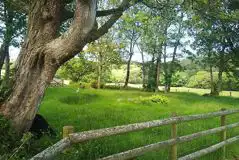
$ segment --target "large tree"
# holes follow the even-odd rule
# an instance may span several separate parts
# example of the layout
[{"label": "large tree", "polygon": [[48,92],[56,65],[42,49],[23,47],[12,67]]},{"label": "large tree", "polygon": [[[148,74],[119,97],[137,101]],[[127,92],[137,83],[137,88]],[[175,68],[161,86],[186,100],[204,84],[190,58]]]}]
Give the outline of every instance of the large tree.
[{"label": "large tree", "polygon": [[[8,0],[11,2],[12,8],[28,14],[28,18],[27,35],[21,49],[16,66],[15,81],[11,95],[8,98],[0,107],[0,113],[11,120],[12,124],[18,132],[22,132],[28,130],[38,110],[46,88],[52,80],[56,71],[60,66],[73,57],[82,50],[85,45],[97,39],[106,33],[111,27],[121,16],[124,10],[128,9],[132,5],[133,5],[138,1],[132,0],[123,0],[117,8],[101,11],[97,11],[97,0],[75,0],[75,6],[74,13],[70,12],[70,10],[66,10],[66,6],[72,1],[68,0],[46,0],[42,1],[36,0]],[[63,22],[70,18],[74,19],[73,20],[68,30],[59,36],[59,29]],[[102,25],[98,27],[96,18],[101,16],[109,16],[108,20]]]},{"label": "large tree", "polygon": [[[222,90],[222,78],[223,72],[233,72],[237,66],[238,61],[239,57],[237,56],[238,48],[238,29],[238,17],[239,13],[236,6],[231,10],[231,3],[235,3],[232,1],[224,1],[216,0],[212,2],[208,1],[194,4],[195,7],[200,9],[195,10],[192,15],[188,16],[191,21],[193,25],[190,31],[195,35],[195,39],[194,46],[198,53],[210,68],[211,84],[211,95],[218,95]],[[213,79],[212,69],[213,67],[217,69],[218,73],[218,80],[215,85]]]}]

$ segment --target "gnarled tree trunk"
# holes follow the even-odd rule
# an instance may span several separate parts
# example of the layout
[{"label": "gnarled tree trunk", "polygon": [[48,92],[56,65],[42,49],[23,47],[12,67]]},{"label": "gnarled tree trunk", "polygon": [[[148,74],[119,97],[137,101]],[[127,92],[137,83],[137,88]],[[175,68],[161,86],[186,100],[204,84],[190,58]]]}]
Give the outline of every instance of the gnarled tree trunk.
[{"label": "gnarled tree trunk", "polygon": [[[21,1],[25,6],[21,7],[28,10],[28,29],[27,36],[21,50],[16,67],[15,82],[13,87],[13,91],[9,97],[0,107],[0,113],[11,120],[14,128],[20,133],[29,129],[38,109],[46,88],[52,80],[56,71],[61,65],[81,51],[85,45],[97,39],[108,32],[109,28],[121,17],[122,13],[132,5],[138,2],[132,3],[127,0],[123,0],[121,4],[118,8],[96,12],[96,0],[76,0],[76,6],[74,14],[69,13],[64,7],[68,1],[58,0],[31,0],[27,5],[25,1]],[[57,35],[60,26],[63,21],[73,17],[71,16],[74,15],[74,19],[68,30],[58,38]],[[100,28],[97,27],[96,16],[111,16]]]},{"label": "gnarled tree trunk", "polygon": [[95,15],[96,1],[93,0],[85,2],[77,0],[76,12],[75,13],[75,18],[68,32],[57,38],[57,32],[60,25],[61,13],[63,5],[61,0],[47,0],[43,1],[33,0],[29,7],[28,32],[28,36],[24,43],[19,56],[16,71],[15,83],[13,87],[13,91],[8,99],[0,106],[0,113],[11,120],[12,123],[18,132],[22,132],[29,129],[38,109],[46,88],[52,80],[57,69],[66,61],[72,57],[83,48],[86,43],[85,39],[92,28],[95,21]]}]

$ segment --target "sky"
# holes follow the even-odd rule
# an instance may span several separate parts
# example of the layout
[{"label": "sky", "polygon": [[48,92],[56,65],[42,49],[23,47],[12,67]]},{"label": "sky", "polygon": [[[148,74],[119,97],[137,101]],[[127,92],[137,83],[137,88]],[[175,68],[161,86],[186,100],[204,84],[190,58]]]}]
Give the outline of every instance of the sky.
[{"label": "sky", "polygon": [[[11,46],[9,50],[10,56],[10,61],[15,61],[17,58],[19,54],[20,50],[21,49]],[[132,58],[132,61],[138,62],[142,62],[141,54],[140,53],[137,47],[135,47],[134,50],[134,54]],[[151,57],[146,55],[147,54],[143,54],[145,55],[144,59],[145,57],[145,61],[150,61]],[[173,51],[173,48],[167,48],[167,52],[170,53],[174,52]],[[194,52],[190,47],[188,44],[186,47],[185,45],[185,48],[193,52]],[[192,40],[192,38],[188,37],[187,37],[182,40],[183,41]],[[181,53],[181,49],[180,50],[179,48],[178,53]],[[0,46],[2,43],[3,42],[0,42]],[[170,61],[170,59],[166,60],[169,61]],[[184,58],[186,57],[181,57]]]}]

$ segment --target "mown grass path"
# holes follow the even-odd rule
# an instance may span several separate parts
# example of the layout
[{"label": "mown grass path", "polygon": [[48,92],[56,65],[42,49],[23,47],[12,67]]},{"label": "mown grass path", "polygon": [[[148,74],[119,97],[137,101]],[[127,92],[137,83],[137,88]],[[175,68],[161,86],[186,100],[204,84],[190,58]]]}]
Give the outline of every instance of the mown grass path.
[{"label": "mown grass path", "polygon": [[[173,111],[180,115],[194,114],[217,111],[222,108],[235,109],[239,109],[239,98],[227,97],[205,97],[192,93],[171,93],[167,94],[161,93],[157,93],[168,97],[170,103],[166,104],[144,104],[134,103],[134,99],[140,96],[149,96],[155,93],[142,92],[140,91],[106,90],[84,89],[78,91],[73,88],[49,88],[47,92],[41,107],[40,113],[46,117],[50,124],[56,128],[59,135],[57,139],[53,140],[49,138],[45,137],[37,142],[33,146],[35,153],[60,139],[62,127],[66,125],[71,125],[75,126],[77,132],[82,131],[102,128],[138,122],[141,122],[169,117]],[[76,145],[67,152],[60,155],[57,159],[78,159],[87,160],[94,159],[148,144],[164,140],[169,139],[170,135],[170,126],[166,126],[128,134],[104,138],[92,141],[84,144]],[[220,123],[219,118],[202,120],[178,125],[178,135],[180,136],[211,128],[218,127]],[[220,140],[219,135],[212,135],[192,141],[192,142],[179,145],[179,156],[187,154],[216,143]],[[168,160],[169,147],[157,152],[149,153],[144,156],[137,158],[147,160]],[[235,155],[239,155],[239,142],[228,147],[227,154],[231,160]],[[220,151],[201,158],[204,160],[217,160],[220,156]],[[227,122],[232,123],[238,121],[239,115],[228,116]],[[239,135],[239,128],[229,131],[228,136]]]}]

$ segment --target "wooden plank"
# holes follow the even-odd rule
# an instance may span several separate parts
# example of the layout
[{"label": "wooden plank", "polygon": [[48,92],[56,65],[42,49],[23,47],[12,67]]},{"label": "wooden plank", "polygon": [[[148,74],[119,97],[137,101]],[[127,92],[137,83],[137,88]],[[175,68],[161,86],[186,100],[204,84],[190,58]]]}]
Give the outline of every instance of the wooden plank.
[{"label": "wooden plank", "polygon": [[177,160],[192,160],[203,156],[210,153],[215,151],[226,145],[231,144],[237,141],[239,141],[239,135],[237,136],[236,136],[232,138],[228,139],[224,141],[209,147],[193,153],[180,158]]},{"label": "wooden plank", "polygon": [[[225,160],[226,156],[226,146],[223,146],[221,150],[223,152],[221,152],[222,154],[221,157],[222,155],[221,160]],[[225,126],[226,124],[226,115],[222,115],[220,119],[221,121],[221,126]],[[221,141],[225,141],[226,139],[226,130],[223,130],[221,133]],[[227,110],[223,108],[224,109],[220,109],[223,111]]]},{"label": "wooden plank", "polygon": [[40,153],[31,158],[30,160],[48,160],[52,159],[58,154],[67,148],[71,146],[71,142],[69,138],[65,138],[59,141],[55,144],[50,147],[49,147]]},{"label": "wooden plank", "polygon": [[161,120],[157,120],[146,122],[131,124],[127,125],[117,126],[109,128],[86,131],[78,133],[74,133],[69,135],[70,138],[73,143],[78,143],[88,141],[94,139],[98,139],[98,138],[127,133],[137,131],[149,128],[157,127],[171,124],[175,123],[179,123],[197,120],[206,119],[214,117],[216,117],[224,115],[228,115],[232,114],[239,113],[239,109],[237,110],[232,110],[220,111],[202,114],[185,116],[179,116],[171,118],[169,118]]},{"label": "wooden plank", "polygon": [[159,150],[165,147],[167,147],[177,143],[181,143],[190,141],[197,138],[208,135],[218,133],[224,130],[234,128],[239,126],[239,122],[237,123],[232,124],[225,126],[216,128],[203,131],[189,135],[183,136],[176,139],[172,139],[156,143],[148,145],[130,150],[112,155],[107,157],[102,158],[99,160],[124,160],[134,158],[142,155],[148,152]]},{"label": "wooden plank", "polygon": [[[173,144],[171,147],[171,151],[170,156],[171,156],[171,160],[177,160],[177,144]],[[177,137],[177,123],[173,123],[172,125],[171,132],[171,137],[172,139],[176,139]],[[176,117],[176,113],[174,113],[173,112],[172,117]]]},{"label": "wooden plank", "polygon": [[221,111],[203,114],[194,115],[186,116],[179,116],[177,117],[160,120],[138,123],[126,125],[113,127],[109,128],[94,130],[77,133],[69,134],[69,138],[65,138],[61,140],[52,146],[43,151],[32,158],[39,157],[35,159],[50,159],[56,155],[56,154],[61,152],[65,149],[69,147],[70,147],[71,143],[78,143],[95,139],[102,137],[110,136],[120,134],[136,131],[137,131],[149,128],[157,127],[174,123],[178,123],[196,120],[204,119],[221,116],[224,115],[228,115],[232,114],[239,113],[239,109],[237,110],[233,110]]},{"label": "wooden plank", "polygon": [[69,137],[69,133],[70,134],[74,133],[74,127],[72,126],[64,126],[63,129],[63,138]]}]

